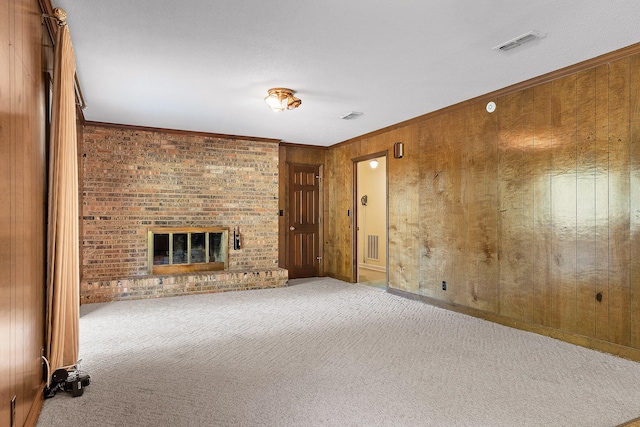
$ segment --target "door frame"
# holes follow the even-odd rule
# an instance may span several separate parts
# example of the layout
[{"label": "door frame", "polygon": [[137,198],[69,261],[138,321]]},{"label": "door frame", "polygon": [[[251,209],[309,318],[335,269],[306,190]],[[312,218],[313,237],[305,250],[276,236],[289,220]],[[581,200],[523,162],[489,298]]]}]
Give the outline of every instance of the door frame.
[{"label": "door frame", "polygon": [[360,207],[358,197],[358,177],[357,164],[366,161],[376,158],[386,157],[385,166],[386,164],[385,173],[386,201],[385,206],[385,220],[386,224],[385,229],[386,260],[385,261],[387,281],[387,288],[389,284],[389,177],[389,151],[387,150],[352,158],[352,225],[352,259],[351,282],[357,283],[358,279],[358,230],[359,226],[358,221]]}]

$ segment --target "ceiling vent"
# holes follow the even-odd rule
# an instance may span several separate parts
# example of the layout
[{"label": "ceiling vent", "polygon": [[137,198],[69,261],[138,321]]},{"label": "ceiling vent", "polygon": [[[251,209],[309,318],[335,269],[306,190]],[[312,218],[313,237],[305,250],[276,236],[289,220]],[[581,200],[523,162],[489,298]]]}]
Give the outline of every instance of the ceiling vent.
[{"label": "ceiling vent", "polygon": [[360,112],[357,112],[353,111],[349,113],[340,117],[341,119],[346,120],[352,120],[356,119],[362,115],[364,113]]},{"label": "ceiling vent", "polygon": [[493,48],[493,50],[500,51],[507,51],[515,48],[520,46],[525,43],[537,39],[542,38],[547,35],[536,30],[532,30],[515,38],[508,41],[497,46]]}]

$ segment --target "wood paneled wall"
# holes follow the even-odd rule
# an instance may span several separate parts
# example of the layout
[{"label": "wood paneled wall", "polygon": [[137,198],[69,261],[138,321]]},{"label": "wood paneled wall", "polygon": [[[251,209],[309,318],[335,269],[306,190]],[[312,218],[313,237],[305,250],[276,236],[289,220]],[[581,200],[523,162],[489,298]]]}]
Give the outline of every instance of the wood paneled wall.
[{"label": "wood paneled wall", "polygon": [[7,427],[11,421],[11,398],[16,396],[15,425],[24,425],[33,407],[37,415],[41,401],[43,375],[40,356],[44,343],[44,305],[46,241],[46,196],[47,192],[45,126],[45,83],[44,72],[52,62],[51,42],[42,23],[38,0],[0,0],[0,206],[0,227],[3,243],[0,247],[0,353],[0,424]]},{"label": "wood paneled wall", "polygon": [[[327,275],[352,280],[352,219],[346,212],[352,208],[352,159],[379,151],[389,150],[389,287],[402,293],[423,297],[429,301],[512,325],[518,325],[584,345],[637,358],[640,353],[626,350],[640,348],[640,137],[640,46],[623,58],[616,52],[609,63],[601,58],[578,71],[556,72],[551,77],[472,100],[392,128],[331,147],[326,156],[326,197],[325,264]],[[392,152],[395,141],[405,142],[405,158],[393,159]],[[496,101],[497,110],[491,114],[484,109],[488,100]],[[447,281],[447,291],[442,290],[442,281]]]},{"label": "wood paneled wall", "polygon": [[[324,176],[324,169],[326,149],[321,147],[305,146],[286,144],[281,144],[279,148],[279,209],[283,213],[279,218],[279,245],[278,249],[279,255],[279,267],[284,268],[288,268],[289,256],[289,196],[289,165],[294,164],[320,166],[321,182],[321,196],[327,192],[323,190],[325,177]],[[321,212],[324,217],[319,219],[322,223],[325,216],[326,205],[322,199],[321,204]],[[323,261],[320,264],[320,274],[323,275],[325,267]],[[320,254],[324,259],[322,240],[320,246]],[[322,239],[322,229],[320,238]]]}]

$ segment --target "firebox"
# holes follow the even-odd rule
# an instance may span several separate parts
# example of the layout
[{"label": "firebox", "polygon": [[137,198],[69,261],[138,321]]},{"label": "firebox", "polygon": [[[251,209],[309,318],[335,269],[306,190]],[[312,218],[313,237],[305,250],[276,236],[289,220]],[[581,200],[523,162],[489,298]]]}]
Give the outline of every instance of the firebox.
[{"label": "firebox", "polygon": [[196,271],[219,270],[228,270],[228,237],[229,229],[224,227],[211,227],[207,228],[148,228],[148,274],[170,274]]}]

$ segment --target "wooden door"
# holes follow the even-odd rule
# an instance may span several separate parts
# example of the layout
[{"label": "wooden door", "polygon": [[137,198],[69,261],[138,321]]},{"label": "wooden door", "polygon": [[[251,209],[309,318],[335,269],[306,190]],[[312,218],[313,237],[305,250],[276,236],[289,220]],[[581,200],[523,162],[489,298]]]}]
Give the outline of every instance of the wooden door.
[{"label": "wooden door", "polygon": [[289,190],[289,261],[288,266],[289,278],[295,278],[314,277],[319,275],[319,166],[305,165],[290,165]]}]

